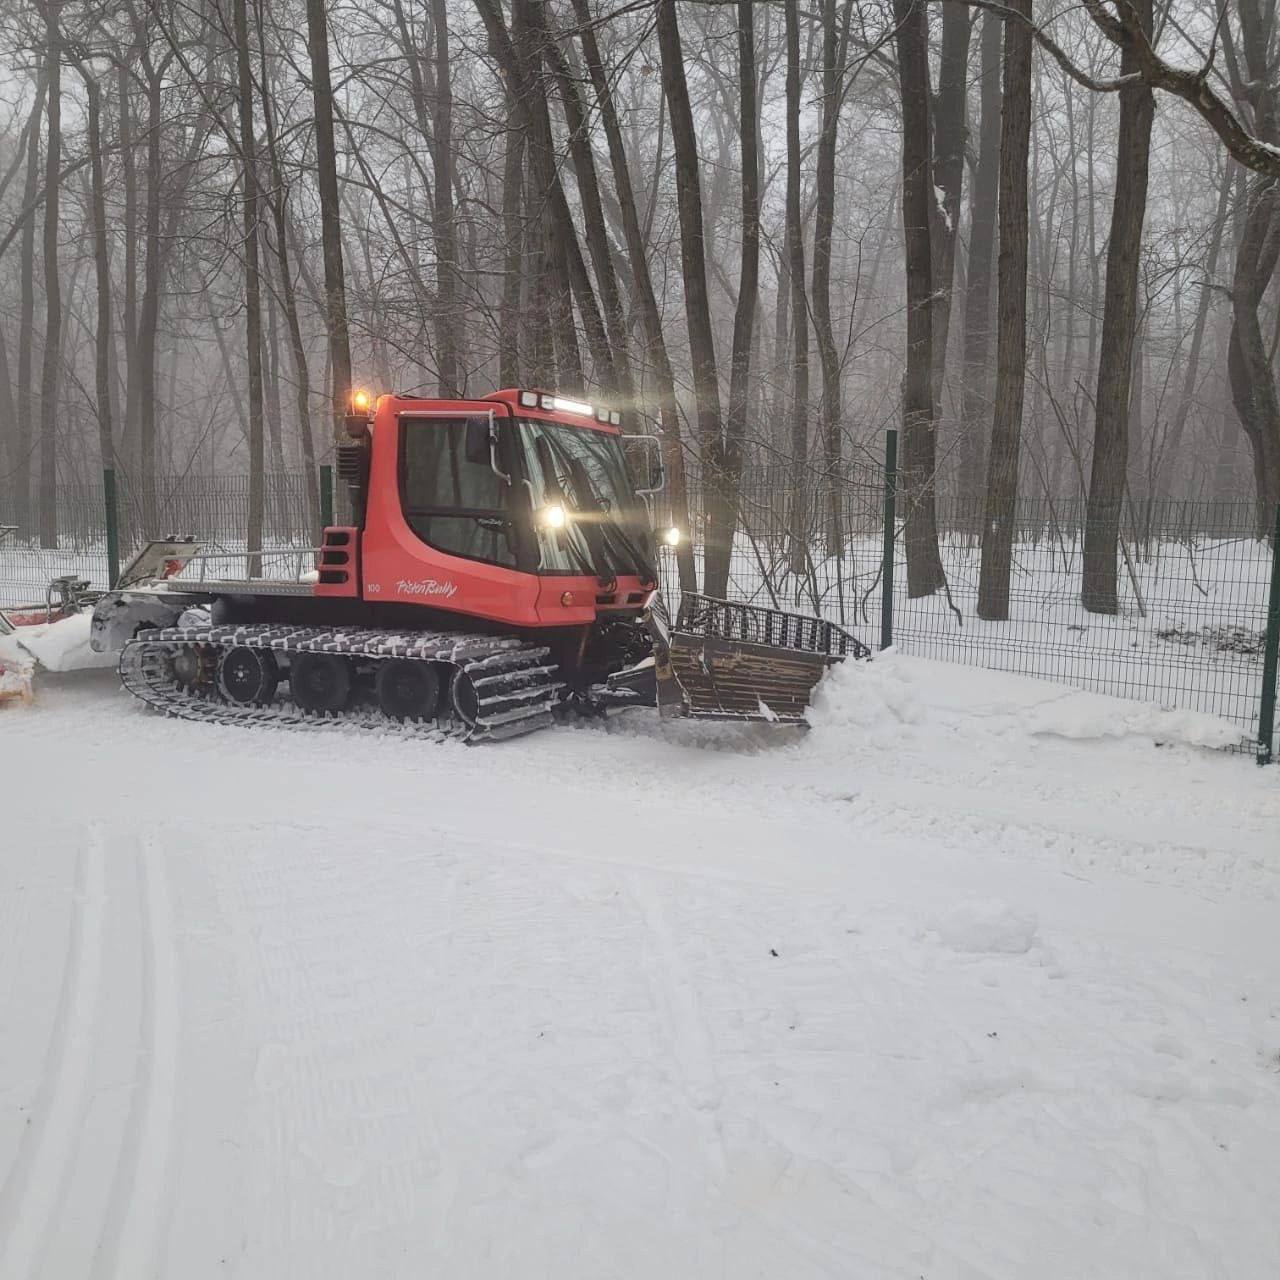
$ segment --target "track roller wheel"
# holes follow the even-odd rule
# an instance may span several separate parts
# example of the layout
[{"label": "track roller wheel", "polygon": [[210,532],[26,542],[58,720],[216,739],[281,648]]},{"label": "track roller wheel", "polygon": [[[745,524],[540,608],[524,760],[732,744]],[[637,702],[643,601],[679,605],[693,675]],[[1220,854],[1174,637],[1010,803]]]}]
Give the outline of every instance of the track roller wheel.
[{"label": "track roller wheel", "polygon": [[479,712],[479,697],[472,679],[463,670],[459,669],[454,672],[450,687],[450,697],[455,715],[467,728],[475,728]]},{"label": "track roller wheel", "polygon": [[348,705],[352,690],[352,672],[348,661],[343,656],[327,653],[300,653],[293,658],[289,676],[292,700],[302,710],[334,714],[341,711]]},{"label": "track roller wheel", "polygon": [[[228,701],[240,705],[261,705],[269,703],[274,696],[279,679],[279,672],[273,655],[268,651],[239,646],[224,651],[218,664],[217,683],[219,690]],[[175,674],[178,659],[175,657]]]},{"label": "track roller wheel", "polygon": [[208,693],[213,687],[217,673],[217,654],[211,646],[203,644],[183,644],[170,658],[170,670],[175,684],[182,690],[201,695]]},{"label": "track roller wheel", "polygon": [[434,717],[439,703],[440,679],[435,667],[427,662],[402,659],[391,659],[378,664],[375,680],[375,690],[380,708],[391,719],[402,721],[425,721]]}]

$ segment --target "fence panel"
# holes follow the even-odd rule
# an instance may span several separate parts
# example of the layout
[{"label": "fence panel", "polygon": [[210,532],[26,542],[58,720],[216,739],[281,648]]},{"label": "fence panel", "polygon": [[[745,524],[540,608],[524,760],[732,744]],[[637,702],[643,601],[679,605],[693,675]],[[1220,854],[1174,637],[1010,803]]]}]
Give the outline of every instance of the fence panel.
[{"label": "fence panel", "polygon": [[1240,725],[1243,734],[1256,735],[1271,548],[1258,534],[1251,504],[1169,502],[1152,504],[1124,523],[1118,560],[1118,611],[1113,615],[1086,612],[1079,599],[1083,552],[1083,512],[1031,499],[1018,504],[1009,621],[981,620],[976,613],[980,552],[976,529],[981,515],[972,504],[940,503],[941,551],[950,591],[919,599],[910,599],[901,536],[895,544],[899,580],[894,593],[894,642],[910,653],[1061,681],[1088,690],[1214,714]]},{"label": "fence panel", "polygon": [[[247,476],[186,475],[139,480],[116,476],[121,560],[126,560],[147,539],[191,535],[212,551],[242,552],[247,543],[249,488]],[[108,587],[107,522],[102,478],[93,481],[59,485],[57,548],[41,548],[33,532],[15,529],[0,539],[0,608],[41,601],[51,578],[75,572],[99,589]],[[316,543],[309,477],[299,473],[271,473],[264,477],[263,546],[275,548],[307,548]],[[11,486],[0,485],[0,529],[18,525],[20,510]]]}]

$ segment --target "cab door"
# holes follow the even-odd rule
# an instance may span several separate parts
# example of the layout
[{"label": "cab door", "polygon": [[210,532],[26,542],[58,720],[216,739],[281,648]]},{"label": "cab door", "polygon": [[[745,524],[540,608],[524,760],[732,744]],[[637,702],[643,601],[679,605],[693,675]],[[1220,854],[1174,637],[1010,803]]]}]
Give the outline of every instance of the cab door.
[{"label": "cab door", "polygon": [[383,501],[371,502],[363,546],[365,595],[371,601],[414,603],[519,624],[532,618],[537,594],[525,487],[518,480],[511,422],[504,407],[491,402],[387,400],[375,416],[371,493]]}]

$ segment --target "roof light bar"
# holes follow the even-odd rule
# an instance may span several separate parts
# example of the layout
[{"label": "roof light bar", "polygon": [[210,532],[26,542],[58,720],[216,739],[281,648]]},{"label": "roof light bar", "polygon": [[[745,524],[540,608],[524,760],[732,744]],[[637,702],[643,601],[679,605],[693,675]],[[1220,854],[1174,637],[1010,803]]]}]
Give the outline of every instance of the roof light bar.
[{"label": "roof light bar", "polygon": [[590,404],[556,396],[550,397],[552,404],[552,408],[558,411],[577,414],[589,417],[595,412]]},{"label": "roof light bar", "polygon": [[521,391],[519,394],[519,402],[522,407],[529,407],[534,408],[538,407],[538,394],[532,391]]}]

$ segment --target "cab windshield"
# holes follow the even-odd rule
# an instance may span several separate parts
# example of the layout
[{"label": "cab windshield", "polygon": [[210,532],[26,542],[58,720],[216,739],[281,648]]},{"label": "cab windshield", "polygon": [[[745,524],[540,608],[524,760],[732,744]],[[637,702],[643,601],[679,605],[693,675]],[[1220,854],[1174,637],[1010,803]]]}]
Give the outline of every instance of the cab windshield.
[{"label": "cab windshield", "polygon": [[535,513],[554,506],[562,507],[569,517],[562,528],[549,528],[535,520],[543,570],[577,574],[590,573],[604,579],[631,574],[648,581],[654,578],[652,541],[647,508],[638,495],[619,436],[589,428],[576,428],[538,420],[522,420],[516,425],[519,447]]}]

